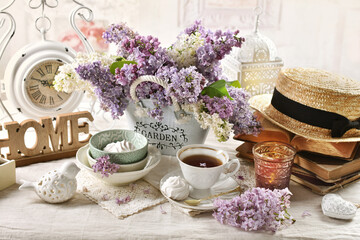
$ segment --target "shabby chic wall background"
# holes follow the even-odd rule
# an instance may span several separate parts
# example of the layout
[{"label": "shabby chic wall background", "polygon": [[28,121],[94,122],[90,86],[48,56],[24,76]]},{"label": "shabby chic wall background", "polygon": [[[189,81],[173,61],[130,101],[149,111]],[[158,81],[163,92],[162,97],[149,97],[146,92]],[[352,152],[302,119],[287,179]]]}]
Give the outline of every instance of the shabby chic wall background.
[{"label": "shabby chic wall background", "polygon": [[[254,8],[258,3],[265,10],[261,18],[260,31],[272,39],[278,47],[278,54],[284,61],[285,67],[292,67],[297,66],[321,68],[353,78],[360,80],[360,1],[356,0],[223,0],[107,0],[84,0],[81,2],[93,9],[95,16],[95,24],[82,26],[91,35],[90,39],[98,49],[105,49],[100,38],[102,29],[111,23],[126,21],[130,27],[135,28],[139,33],[156,35],[166,47],[175,40],[178,33],[196,19],[202,19],[205,25],[212,28],[238,28],[244,35],[252,30],[254,25]],[[27,6],[28,0],[17,0],[9,10],[16,18],[17,30],[0,63],[0,79],[2,78],[6,64],[13,53],[26,44],[40,39],[40,34],[35,30],[34,21],[41,14],[41,10],[32,10]],[[55,9],[46,9],[47,14],[53,22],[53,26],[48,36],[49,39],[67,41],[76,48],[81,49],[71,30],[68,18],[71,10],[76,5],[70,0],[59,0],[59,6]],[[1,5],[8,0],[1,0]]]}]

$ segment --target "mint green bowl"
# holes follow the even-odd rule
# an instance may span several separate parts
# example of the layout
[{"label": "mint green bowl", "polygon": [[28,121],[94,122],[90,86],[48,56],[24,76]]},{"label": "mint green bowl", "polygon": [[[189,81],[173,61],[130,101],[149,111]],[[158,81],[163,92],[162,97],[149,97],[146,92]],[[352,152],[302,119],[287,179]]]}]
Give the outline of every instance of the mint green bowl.
[{"label": "mint green bowl", "polygon": [[[89,143],[91,156],[95,159],[105,155],[109,155],[111,162],[119,164],[128,164],[137,162],[145,158],[147,154],[148,146],[148,141],[144,135],[135,132],[131,130],[116,129],[112,129],[99,132],[93,135],[90,139]],[[106,145],[110,143],[124,140],[128,141],[134,145],[136,149],[128,152],[115,153],[103,151]]]}]

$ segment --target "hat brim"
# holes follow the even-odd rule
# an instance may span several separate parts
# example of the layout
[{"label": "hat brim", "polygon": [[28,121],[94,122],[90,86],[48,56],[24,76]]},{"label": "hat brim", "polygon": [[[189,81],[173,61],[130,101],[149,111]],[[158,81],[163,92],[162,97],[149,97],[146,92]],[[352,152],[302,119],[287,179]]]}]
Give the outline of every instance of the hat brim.
[{"label": "hat brim", "polygon": [[288,131],[300,136],[310,139],[319,141],[330,142],[356,142],[360,141],[360,130],[356,129],[352,129],[348,131],[340,138],[331,138],[331,130],[322,128],[309,125],[296,120],[280,112],[271,105],[272,94],[265,94],[261,95],[257,95],[250,98],[249,102],[251,107],[258,111],[267,119],[271,122]]}]

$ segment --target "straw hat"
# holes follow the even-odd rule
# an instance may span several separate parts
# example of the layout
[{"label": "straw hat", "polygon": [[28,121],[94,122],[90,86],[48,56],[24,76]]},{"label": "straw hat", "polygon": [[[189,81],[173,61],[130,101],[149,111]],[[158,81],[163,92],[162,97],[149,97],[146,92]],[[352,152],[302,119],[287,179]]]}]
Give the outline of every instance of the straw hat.
[{"label": "straw hat", "polygon": [[351,142],[360,141],[360,82],[333,74],[322,70],[301,68],[296,68],[292,69],[283,69],[280,73],[276,83],[274,94],[268,94],[253,96],[250,100],[250,106],[262,113],[266,118],[275,124],[287,130],[303,137],[315,140],[330,142]]}]

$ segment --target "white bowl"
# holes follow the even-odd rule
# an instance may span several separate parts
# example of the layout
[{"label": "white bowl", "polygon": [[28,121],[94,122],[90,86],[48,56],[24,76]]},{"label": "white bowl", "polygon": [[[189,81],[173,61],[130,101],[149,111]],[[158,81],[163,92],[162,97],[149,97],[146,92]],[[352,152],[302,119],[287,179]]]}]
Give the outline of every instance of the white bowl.
[{"label": "white bowl", "polygon": [[[119,172],[127,172],[140,170],[144,168],[150,156],[149,153],[146,157],[138,162],[127,164],[117,164],[121,166],[120,167],[118,171]],[[90,167],[91,167],[98,161],[92,157],[90,153],[90,148],[88,148],[86,152],[87,154],[88,164],[89,162]]]},{"label": "white bowl", "polygon": [[147,161],[149,164],[144,169],[136,171],[126,172],[118,172],[113,174],[108,177],[103,177],[99,172],[95,173],[89,164],[87,156],[87,151],[90,145],[85,145],[77,151],[76,155],[77,165],[82,169],[86,171],[100,180],[110,185],[118,186],[125,185],[140,179],[147,175],[152,169],[158,165],[161,159],[161,154],[159,150],[153,146],[149,146],[148,153]]}]

